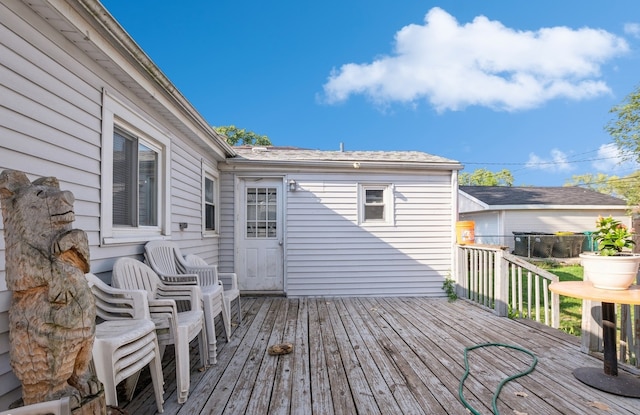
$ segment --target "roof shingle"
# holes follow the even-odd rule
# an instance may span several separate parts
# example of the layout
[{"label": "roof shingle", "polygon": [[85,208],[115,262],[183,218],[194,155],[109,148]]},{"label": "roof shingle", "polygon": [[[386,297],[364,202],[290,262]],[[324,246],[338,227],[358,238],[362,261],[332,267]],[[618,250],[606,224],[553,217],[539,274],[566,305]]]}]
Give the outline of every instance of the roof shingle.
[{"label": "roof shingle", "polygon": [[497,186],[459,186],[460,190],[488,205],[618,205],[625,206],[626,202],[622,199],[601,193],[588,189],[572,186],[573,187],[519,187]]}]

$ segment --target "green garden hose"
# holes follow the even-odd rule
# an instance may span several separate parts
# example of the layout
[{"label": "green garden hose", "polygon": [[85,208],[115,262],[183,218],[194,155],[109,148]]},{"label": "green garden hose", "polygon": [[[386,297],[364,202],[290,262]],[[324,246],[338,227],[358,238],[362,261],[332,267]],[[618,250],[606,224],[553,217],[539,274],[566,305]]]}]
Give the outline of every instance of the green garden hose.
[{"label": "green garden hose", "polygon": [[497,400],[503,386],[508,382],[514,379],[527,375],[533,371],[538,361],[537,357],[530,351],[520,347],[516,346],[498,343],[486,343],[468,347],[464,349],[464,354],[465,372],[460,381],[459,390],[459,397],[465,407],[470,410],[473,415],[482,415],[465,400],[463,395],[464,383],[470,372],[468,360],[468,352],[477,348],[490,347],[503,347],[512,349],[526,353],[534,359],[530,367],[525,371],[508,377],[501,381],[493,395],[492,403],[493,413],[494,415],[498,415],[499,413],[497,406]]}]

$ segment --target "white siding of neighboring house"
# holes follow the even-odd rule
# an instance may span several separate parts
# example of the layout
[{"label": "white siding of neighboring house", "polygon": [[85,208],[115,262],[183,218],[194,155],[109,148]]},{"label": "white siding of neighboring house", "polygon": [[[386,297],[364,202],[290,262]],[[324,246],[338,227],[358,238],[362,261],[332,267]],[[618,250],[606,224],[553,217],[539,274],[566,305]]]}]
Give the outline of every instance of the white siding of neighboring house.
[{"label": "white siding of neighboring house", "polygon": [[[497,228],[499,235],[503,235],[502,241],[496,244],[507,245],[512,251],[515,247],[514,232],[536,232],[545,233],[568,232],[581,233],[594,230],[596,220],[599,215],[606,216],[610,215],[631,227],[631,218],[626,215],[626,209],[623,205],[618,209],[600,209],[590,206],[571,209],[550,209],[543,207],[535,209],[508,210],[479,212],[468,212],[460,215],[460,220],[475,220],[476,234],[481,235],[487,230]],[[500,216],[504,219],[501,224]]]},{"label": "white siding of neighboring house", "polygon": [[494,211],[490,211],[488,212],[478,212],[471,214],[460,214],[459,219],[461,221],[465,221],[469,220],[474,222],[475,244],[504,245],[504,240],[500,217],[501,216],[500,212]]},{"label": "white siding of neighboring house", "polygon": [[[289,193],[286,203],[286,288],[288,296],[354,296],[411,295],[442,296],[442,280],[451,269],[452,192],[449,175],[430,176],[355,174],[299,174],[289,177],[296,180],[300,190]],[[394,186],[395,225],[358,225],[358,183],[379,183],[390,183]]]},{"label": "white siding of neighboring house", "polygon": [[[169,131],[173,140],[171,146],[171,239],[178,241],[184,253],[197,253],[216,260],[218,238],[202,238],[201,229],[202,200],[201,195],[201,170],[203,151],[165,121],[162,116],[131,94],[128,87],[119,83],[79,49],[22,3],[18,1],[0,4],[0,118],[0,170],[14,169],[26,172],[32,180],[44,176],[57,176],[63,190],[69,190],[74,193],[76,218],[73,226],[87,232],[90,246],[92,273],[104,273],[107,280],[115,259],[124,256],[142,257],[143,243],[100,246],[101,107],[102,91],[105,87],[117,93],[136,111],[144,112],[145,118]],[[11,295],[6,289],[5,274],[4,237],[0,223],[0,409],[4,409],[19,396],[19,383],[13,374],[9,364],[8,315]],[[188,229],[179,231],[178,222],[188,222]],[[215,160],[208,161],[215,167]]]}]

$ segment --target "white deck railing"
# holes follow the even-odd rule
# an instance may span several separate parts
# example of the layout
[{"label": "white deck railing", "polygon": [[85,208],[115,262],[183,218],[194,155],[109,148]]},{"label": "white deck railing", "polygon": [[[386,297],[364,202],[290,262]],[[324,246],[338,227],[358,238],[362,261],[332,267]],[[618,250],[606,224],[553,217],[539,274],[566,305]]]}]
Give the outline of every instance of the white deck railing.
[{"label": "white deck railing", "polygon": [[[559,296],[549,291],[548,287],[551,282],[558,281],[557,276],[528,262],[520,257],[508,253],[501,246],[489,245],[458,245],[455,267],[456,292],[459,298],[475,302],[494,311],[497,315],[531,319],[554,328],[559,328]],[[620,363],[630,364],[640,369],[640,306],[617,305],[616,310],[619,319],[618,359]],[[586,300],[583,302],[581,350],[587,353],[600,352],[602,348],[602,322],[599,303]]]},{"label": "white deck railing", "polygon": [[559,328],[559,296],[549,291],[548,287],[551,282],[559,280],[557,276],[522,259],[506,252],[500,246],[482,245],[458,245],[455,271],[458,297],[475,302],[493,310],[497,315],[531,319],[555,328]]}]

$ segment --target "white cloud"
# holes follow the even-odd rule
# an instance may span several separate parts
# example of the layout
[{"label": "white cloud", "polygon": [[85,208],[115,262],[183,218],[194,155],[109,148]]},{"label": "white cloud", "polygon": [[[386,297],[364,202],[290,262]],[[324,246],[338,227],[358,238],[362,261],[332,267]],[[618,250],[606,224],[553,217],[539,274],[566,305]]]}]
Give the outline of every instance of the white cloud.
[{"label": "white cloud", "polygon": [[614,143],[602,144],[598,150],[597,159],[591,164],[597,171],[612,175],[627,175],[634,171],[639,169],[640,167],[637,162],[626,159]]},{"label": "white cloud", "polygon": [[565,172],[573,170],[574,168],[569,162],[565,153],[557,149],[552,149],[548,158],[541,157],[533,153],[530,154],[526,166],[528,169],[541,170],[549,172]]},{"label": "white cloud", "polygon": [[624,32],[627,34],[637,38],[640,38],[640,23],[626,23],[624,26]]},{"label": "white cloud", "polygon": [[521,31],[506,27],[501,23],[479,15],[470,23],[461,25],[449,14],[436,6],[425,15],[425,25],[410,24],[396,33],[394,53],[363,64],[349,63],[333,70],[324,86],[324,100],[329,103],[341,102],[356,94],[364,95],[377,104],[383,106],[396,102],[411,104],[423,99],[431,103],[438,111],[459,110],[471,105],[475,105],[510,111],[534,108],[551,99],[562,98],[581,100],[609,93],[609,87],[600,78],[600,67],[608,60],[630,50],[625,40],[603,30],[584,28],[575,30],[565,27],[542,28],[536,31]]}]

